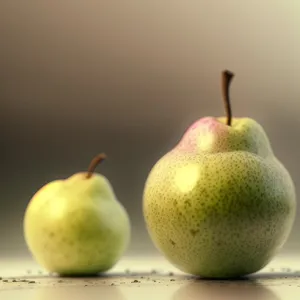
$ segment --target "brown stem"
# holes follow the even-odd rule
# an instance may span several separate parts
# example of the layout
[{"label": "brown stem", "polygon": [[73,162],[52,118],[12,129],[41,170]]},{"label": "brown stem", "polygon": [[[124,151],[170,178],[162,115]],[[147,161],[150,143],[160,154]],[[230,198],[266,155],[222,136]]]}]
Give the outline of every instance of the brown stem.
[{"label": "brown stem", "polygon": [[231,126],[232,116],[230,100],[229,93],[229,89],[231,81],[234,76],[234,75],[231,71],[225,70],[222,73],[222,89],[223,97],[225,108],[226,113],[227,117],[227,125],[230,126]]},{"label": "brown stem", "polygon": [[90,164],[87,172],[86,179],[89,179],[93,174],[95,170],[99,163],[100,163],[107,158],[107,157],[105,153],[101,153],[99,154],[93,158],[93,159]]}]

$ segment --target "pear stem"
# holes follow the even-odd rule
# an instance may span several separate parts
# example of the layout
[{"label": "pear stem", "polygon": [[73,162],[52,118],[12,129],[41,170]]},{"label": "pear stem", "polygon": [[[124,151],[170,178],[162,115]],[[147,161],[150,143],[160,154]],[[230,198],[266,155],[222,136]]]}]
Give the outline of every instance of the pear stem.
[{"label": "pear stem", "polygon": [[90,164],[87,172],[86,179],[92,178],[91,177],[93,174],[96,168],[101,162],[107,158],[106,154],[105,153],[101,153],[99,154],[93,158],[93,159]]},{"label": "pear stem", "polygon": [[230,102],[229,89],[231,81],[234,76],[234,75],[231,71],[225,70],[222,73],[222,89],[223,97],[225,108],[226,113],[227,117],[227,123],[225,123],[229,126],[231,126],[232,116],[231,106]]}]

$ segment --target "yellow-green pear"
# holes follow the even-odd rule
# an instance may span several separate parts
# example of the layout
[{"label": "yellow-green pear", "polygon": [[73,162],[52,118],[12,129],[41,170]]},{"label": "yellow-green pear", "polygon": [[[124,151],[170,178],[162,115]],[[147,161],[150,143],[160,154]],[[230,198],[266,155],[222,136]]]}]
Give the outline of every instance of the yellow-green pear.
[{"label": "yellow-green pear", "polygon": [[181,271],[205,278],[228,278],[244,276],[258,271],[268,264],[280,250],[288,238],[294,222],[296,209],[296,195],[293,181],[288,171],[274,154],[269,140],[262,126],[252,118],[232,118],[229,95],[229,87],[234,74],[226,70],[222,74],[223,94],[227,117],[203,117],[190,126],[176,146],[162,157],[153,167],[145,183],[143,199],[143,212],[149,234],[155,245],[167,259]]},{"label": "yellow-green pear", "polygon": [[87,172],[80,172],[64,180],[56,180],[45,185],[34,195],[27,206],[24,218],[24,234],[27,245],[33,256],[39,264],[49,271],[62,275],[76,276],[81,275],[91,275],[107,271],[115,265],[126,250],[130,240],[130,221],[126,210],[118,200],[109,181],[104,176],[94,172],[97,165],[106,158],[105,154],[99,154],[93,159]]}]

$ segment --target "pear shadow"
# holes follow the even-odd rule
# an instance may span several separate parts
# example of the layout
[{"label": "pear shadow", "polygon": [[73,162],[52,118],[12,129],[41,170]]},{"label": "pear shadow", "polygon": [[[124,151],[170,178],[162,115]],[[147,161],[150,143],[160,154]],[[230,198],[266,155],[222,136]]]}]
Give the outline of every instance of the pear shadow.
[{"label": "pear shadow", "polygon": [[267,272],[255,273],[247,276],[245,279],[252,280],[252,281],[257,280],[264,279],[262,280],[275,279],[300,279],[300,271],[295,271],[293,272]]},{"label": "pear shadow", "polygon": [[244,281],[248,281],[248,282],[260,280],[275,279],[300,279],[300,271],[296,271],[286,272],[278,271],[280,272],[265,272],[255,273],[239,277],[227,278],[209,278],[192,275],[189,277],[195,279],[193,280],[198,280],[216,282],[231,282],[236,281],[234,282]]},{"label": "pear shadow", "polygon": [[53,273],[39,274],[31,274],[19,276],[13,276],[3,277],[3,280],[19,280],[17,281],[26,280],[51,279],[63,280],[72,279],[70,280],[93,279],[103,279],[126,278],[128,279],[133,278],[153,278],[176,278],[179,280],[200,280],[203,282],[253,282],[258,280],[279,279],[300,279],[300,271],[282,272],[265,272],[255,273],[241,277],[233,278],[203,278],[198,276],[181,273],[167,273],[155,272],[151,271],[147,272],[132,271],[128,272],[124,271],[125,272],[117,272],[99,273],[92,275],[61,275]]},{"label": "pear shadow", "polygon": [[204,300],[241,300],[239,299],[248,300],[281,300],[270,288],[266,287],[259,283],[254,280],[238,280],[225,281],[209,280],[195,279],[185,284],[177,290],[176,290],[171,299],[174,300],[199,299]]},{"label": "pear shadow", "polygon": [[136,272],[132,271],[130,272],[118,272],[100,273],[93,275],[79,275],[75,276],[61,275],[52,273],[46,274],[40,274],[36,275],[34,274],[18,276],[11,276],[3,278],[10,281],[13,280],[21,281],[22,280],[34,280],[45,279],[70,280],[77,281],[75,280],[96,279],[116,279],[125,278],[129,279],[142,278],[163,278],[167,279],[176,278],[180,280],[194,278],[189,275],[184,274],[164,273],[154,272],[156,273],[150,272]]}]

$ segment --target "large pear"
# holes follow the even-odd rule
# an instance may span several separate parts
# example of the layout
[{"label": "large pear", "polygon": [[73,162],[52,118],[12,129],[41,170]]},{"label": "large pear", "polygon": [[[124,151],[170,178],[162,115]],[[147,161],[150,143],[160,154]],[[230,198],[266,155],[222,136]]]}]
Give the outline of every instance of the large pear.
[{"label": "large pear", "polygon": [[94,173],[95,166],[106,157],[100,153],[91,163],[88,172],[80,172],[64,180],[58,180],[50,182],[40,189],[32,198],[27,206],[24,218],[24,232],[25,240],[32,255],[40,265],[49,271],[64,275],[76,276],[81,275],[91,275],[107,271],[117,263],[128,246],[130,239],[130,221],[126,210],[116,197],[111,184],[103,175]]},{"label": "large pear", "polygon": [[223,91],[227,117],[203,117],[189,127],[176,147],[163,156],[153,167],[147,179],[144,190],[143,205],[144,216],[148,231],[155,245],[171,263],[184,272],[207,278],[228,278],[242,276],[256,272],[265,267],[279,251],[288,238],[295,219],[296,205],[296,198],[294,184],[287,170],[274,154],[267,136],[261,125],[251,118],[232,118],[229,97],[229,88],[233,73],[225,70],[222,74]]}]

